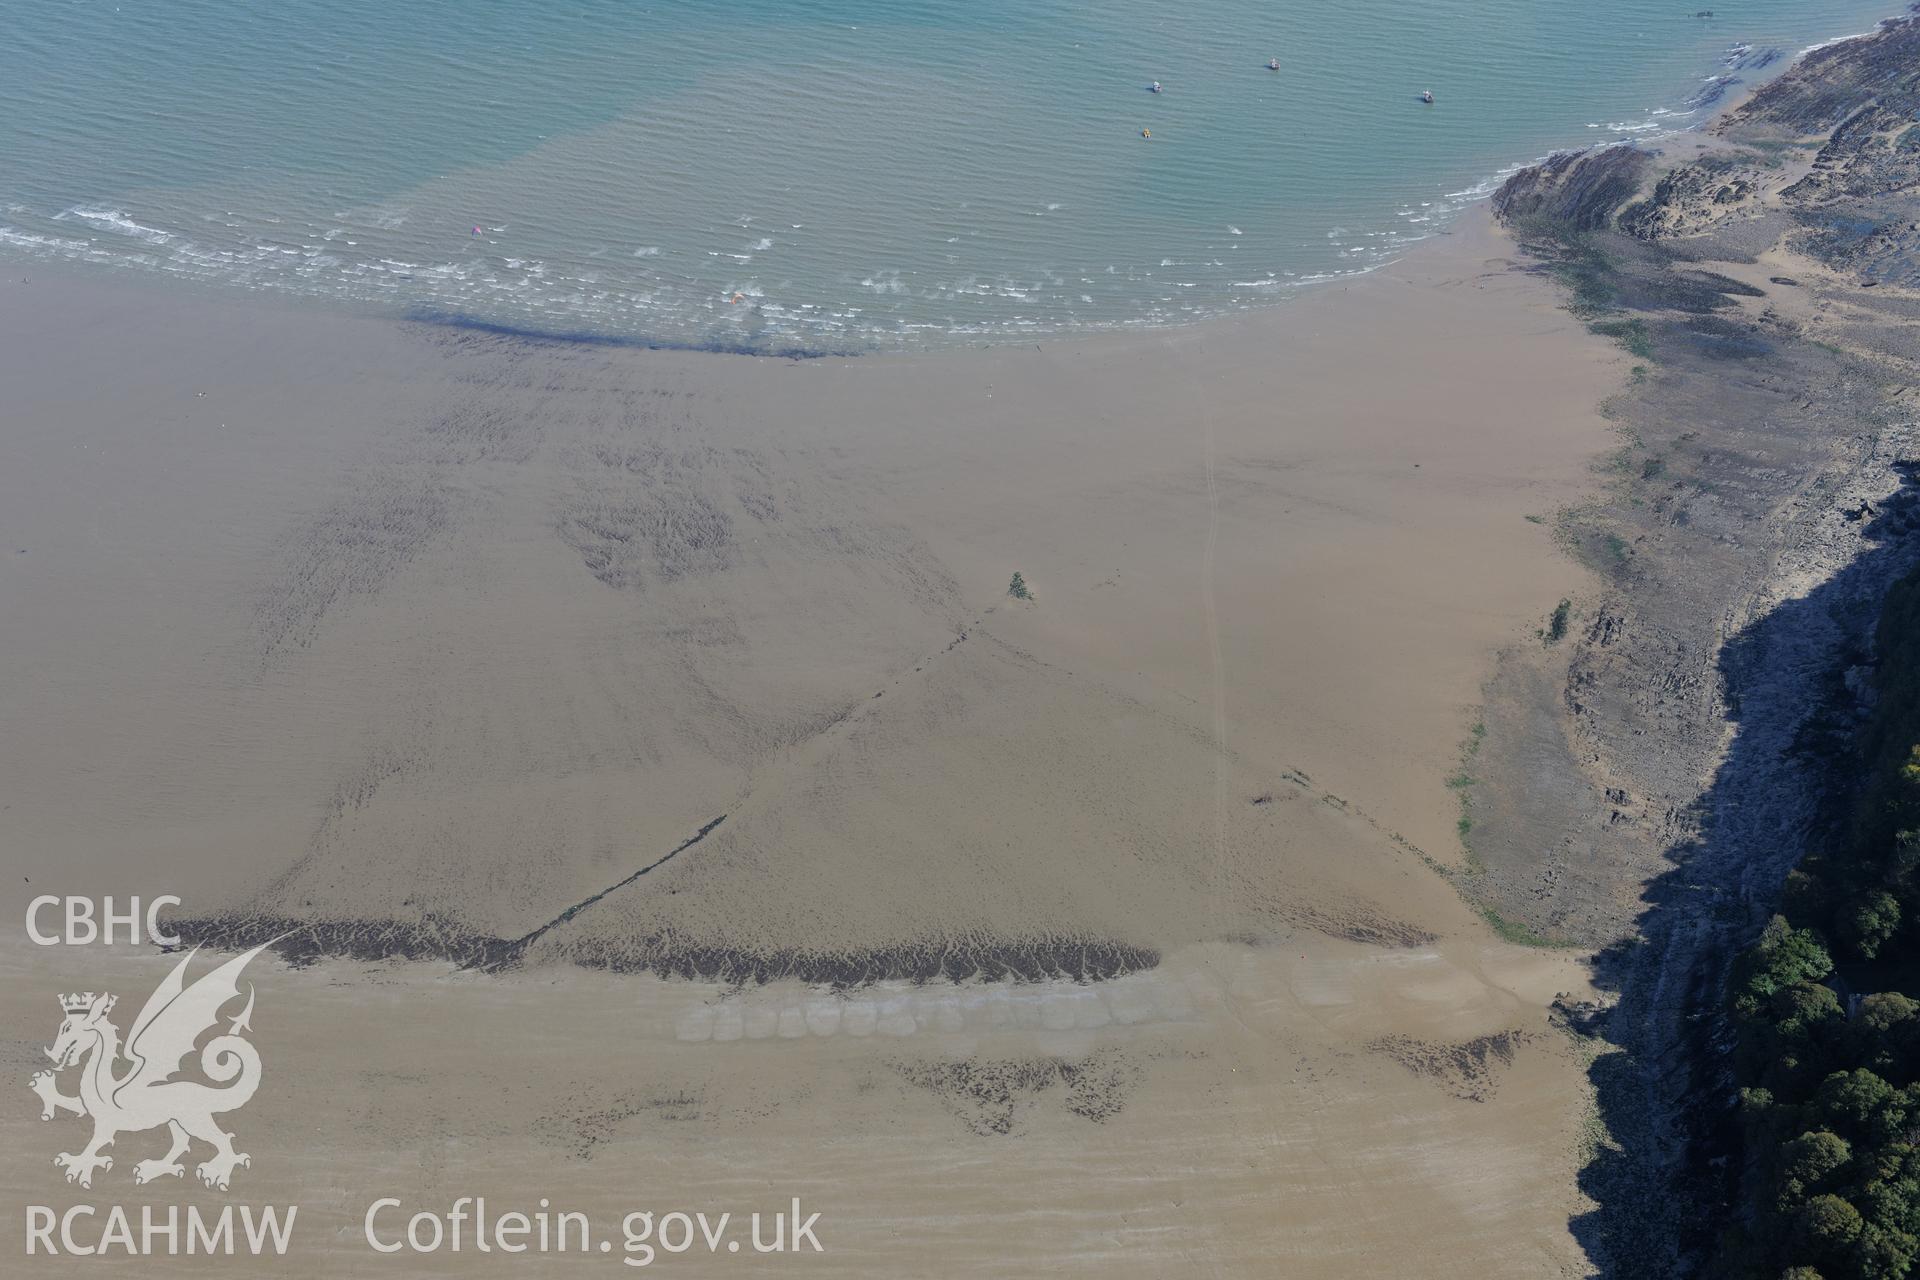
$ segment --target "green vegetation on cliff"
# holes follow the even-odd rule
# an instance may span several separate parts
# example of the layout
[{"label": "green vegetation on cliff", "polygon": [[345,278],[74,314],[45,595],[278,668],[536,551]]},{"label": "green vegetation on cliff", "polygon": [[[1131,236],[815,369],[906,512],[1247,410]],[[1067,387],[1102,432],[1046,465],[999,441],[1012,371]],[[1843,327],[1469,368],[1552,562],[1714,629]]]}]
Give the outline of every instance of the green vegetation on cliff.
[{"label": "green vegetation on cliff", "polygon": [[1742,1219],[1722,1256],[1723,1272],[1734,1276],[1837,1280],[1920,1280],[1920,572],[1899,582],[1888,595],[1878,633],[1877,700],[1863,739],[1865,775],[1850,828],[1832,849],[1811,855],[1787,879],[1779,913],[1737,963],[1730,994],[1747,1155],[1742,1182]]}]

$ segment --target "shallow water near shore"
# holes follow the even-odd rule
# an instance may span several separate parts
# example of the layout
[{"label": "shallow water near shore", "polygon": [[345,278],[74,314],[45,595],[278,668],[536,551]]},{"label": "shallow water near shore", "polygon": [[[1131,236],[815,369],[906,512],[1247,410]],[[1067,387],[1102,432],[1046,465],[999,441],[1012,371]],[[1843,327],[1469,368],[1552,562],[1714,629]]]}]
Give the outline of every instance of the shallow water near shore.
[{"label": "shallow water near shore", "polygon": [[0,60],[0,261],[66,260],[525,328],[756,350],[861,350],[1164,325],[1273,302],[1305,285],[1378,266],[1441,227],[1498,172],[1554,147],[1653,134],[1699,121],[1728,77],[1750,83],[1806,44],[1872,25],[1888,1],[1809,6],[1754,0],[1700,16],[1648,0],[1584,9],[1513,0],[1323,6],[1293,15],[1239,0],[1192,12],[1130,2],[1100,6],[750,3],[721,7],[595,5],[569,12],[520,6],[241,5],[40,7],[14,14]]}]

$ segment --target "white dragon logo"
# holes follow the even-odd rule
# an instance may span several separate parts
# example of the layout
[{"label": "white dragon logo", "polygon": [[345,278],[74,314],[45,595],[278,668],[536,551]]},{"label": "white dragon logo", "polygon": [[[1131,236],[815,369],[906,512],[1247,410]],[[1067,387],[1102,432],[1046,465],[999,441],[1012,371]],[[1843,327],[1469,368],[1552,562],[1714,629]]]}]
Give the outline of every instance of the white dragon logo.
[{"label": "white dragon logo", "polygon": [[[204,1033],[217,1027],[221,1009],[237,997],[240,971],[269,943],[243,953],[186,987],[184,975],[195,952],[190,952],[155,989],[132,1024],[123,1052],[119,1029],[107,1018],[117,1000],[112,994],[87,992],[59,997],[65,1017],[53,1046],[44,1050],[56,1068],[35,1073],[29,1085],[42,1100],[44,1121],[63,1111],[93,1118],[93,1137],[82,1152],[56,1155],[67,1181],[90,1188],[95,1170],[110,1170],[114,1161],[101,1153],[119,1134],[168,1127],[172,1146],[162,1158],[138,1161],[133,1169],[136,1184],[185,1173],[181,1160],[195,1138],[214,1147],[214,1156],[196,1167],[201,1182],[225,1191],[236,1167],[250,1165],[250,1156],[234,1149],[232,1138],[213,1118],[238,1109],[252,1099],[261,1078],[260,1054],[240,1033],[248,1030],[255,999],[249,985],[246,1006],[227,1029],[198,1049],[199,1070],[223,1088],[176,1078]],[[78,1096],[60,1093],[57,1072],[80,1066]],[[121,1074],[114,1069],[123,1058],[132,1065]]]}]

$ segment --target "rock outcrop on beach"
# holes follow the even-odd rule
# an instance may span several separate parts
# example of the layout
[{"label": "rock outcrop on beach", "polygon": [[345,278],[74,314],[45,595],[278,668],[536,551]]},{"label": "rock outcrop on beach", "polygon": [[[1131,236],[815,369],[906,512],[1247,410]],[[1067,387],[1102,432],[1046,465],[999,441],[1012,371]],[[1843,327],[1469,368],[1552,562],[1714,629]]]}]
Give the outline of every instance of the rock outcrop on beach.
[{"label": "rock outcrop on beach", "polygon": [[1501,916],[1541,934],[1601,947],[1598,978],[1618,1002],[1579,1021],[1602,1042],[1592,1073],[1608,1132],[1582,1178],[1597,1207],[1575,1224],[1593,1260],[1611,1276],[1682,1274],[1707,1254],[1740,1166],[1720,1132],[1730,1099],[1720,1007],[1729,955],[1756,932],[1785,872],[1831,819],[1862,683],[1847,673],[1873,661],[1869,635],[1886,587],[1920,555],[1920,526],[1911,491],[1915,382],[1920,379],[1920,221],[1920,20],[1815,51],[1699,138],[1679,139],[1654,160],[1620,147],[1559,156],[1508,181],[1494,205],[1542,265],[1568,283],[1576,311],[1632,353],[1632,381],[1608,406],[1622,438],[1600,501],[1559,516],[1563,541],[1605,577],[1605,589],[1572,604],[1569,643],[1511,652],[1489,690],[1488,736],[1476,763],[1471,891]]},{"label": "rock outcrop on beach", "polygon": [[1644,147],[1621,145],[1559,153],[1512,176],[1492,198],[1496,215],[1512,224],[1538,218],[1577,232],[1610,229],[1647,241],[1684,239],[1722,230],[1747,248],[1795,229],[1829,267],[1871,271],[1876,262],[1895,272],[1911,269],[1914,255],[1913,193],[1920,184],[1920,87],[1914,76],[1920,61],[1920,25],[1912,19],[1889,23],[1875,37],[1818,48],[1714,124],[1699,155],[1658,163]]},{"label": "rock outcrop on beach", "polygon": [[1617,208],[1638,192],[1654,157],[1641,148],[1626,144],[1581,151],[1562,151],[1509,177],[1491,198],[1495,216],[1509,222],[1542,217],[1574,230],[1595,230],[1608,226]]}]

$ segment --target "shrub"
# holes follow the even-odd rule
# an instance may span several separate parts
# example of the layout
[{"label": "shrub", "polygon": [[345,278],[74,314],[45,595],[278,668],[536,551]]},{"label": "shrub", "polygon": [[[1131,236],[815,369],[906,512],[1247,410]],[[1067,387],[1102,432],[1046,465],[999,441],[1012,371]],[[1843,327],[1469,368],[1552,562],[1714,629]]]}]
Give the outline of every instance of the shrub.
[{"label": "shrub", "polygon": [[1920,1240],[1911,1233],[1868,1220],[1864,1225],[1855,1249],[1855,1264],[1862,1280],[1904,1280],[1911,1275],[1916,1258],[1920,1256]]},{"label": "shrub", "polygon": [[1846,1140],[1829,1131],[1820,1130],[1802,1134],[1783,1145],[1779,1153],[1779,1193],[1777,1199],[1782,1208],[1789,1211],[1801,1204],[1810,1196],[1831,1185],[1834,1175],[1850,1163],[1853,1151]]},{"label": "shrub", "polygon": [[1864,1222],[1858,1210],[1846,1200],[1832,1194],[1822,1194],[1812,1198],[1801,1208],[1795,1218],[1794,1241],[1798,1250],[1825,1261],[1845,1261],[1849,1247],[1860,1234]]},{"label": "shrub", "polygon": [[1550,644],[1555,643],[1564,638],[1567,633],[1570,614],[1570,600],[1562,599],[1551,614],[1545,634],[1546,641]]},{"label": "shrub", "polygon": [[1878,1113],[1892,1102],[1896,1091],[1885,1081],[1870,1071],[1856,1070],[1832,1073],[1820,1085],[1814,1100],[1815,1113],[1839,1131],[1861,1135],[1868,1131]]},{"label": "shrub", "polygon": [[1833,971],[1832,960],[1817,935],[1810,930],[1793,928],[1782,915],[1774,915],[1757,943],[1743,958],[1744,975],[1736,1005],[1743,1014],[1756,1017],[1780,990],[1795,983],[1821,981]]},{"label": "shrub", "polygon": [[1893,894],[1883,889],[1873,889],[1855,900],[1842,912],[1837,929],[1861,958],[1874,959],[1898,928],[1901,918],[1900,904]]},{"label": "shrub", "polygon": [[1762,1066],[1764,1080],[1790,1086],[1796,1079],[1808,1087],[1826,1075],[1835,1065],[1835,1043],[1837,1030],[1845,1024],[1845,1014],[1837,995],[1828,987],[1813,983],[1796,983],[1776,993],[1768,1003],[1760,1031],[1749,1038],[1747,1047],[1773,1062]]},{"label": "shrub", "polygon": [[1851,1064],[1867,1069],[1894,1084],[1911,1085],[1920,1074],[1920,1004],[1899,992],[1883,992],[1864,996],[1858,1011],[1846,1028],[1844,1045]]}]

